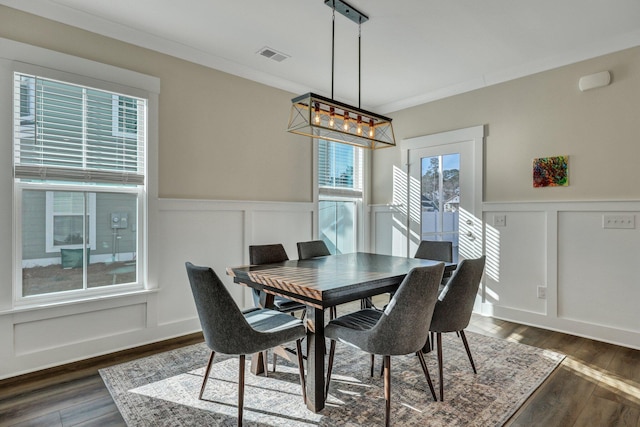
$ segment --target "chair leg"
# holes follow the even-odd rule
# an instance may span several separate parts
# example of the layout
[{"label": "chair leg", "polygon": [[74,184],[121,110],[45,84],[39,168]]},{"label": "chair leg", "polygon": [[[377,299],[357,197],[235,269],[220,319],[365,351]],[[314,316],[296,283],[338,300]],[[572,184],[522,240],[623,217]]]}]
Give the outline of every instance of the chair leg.
[{"label": "chair leg", "polygon": [[306,405],[306,383],[304,369],[303,359],[301,345],[301,339],[296,340],[296,344],[298,359],[300,379],[301,383],[303,400]]},{"label": "chair leg", "polygon": [[333,363],[335,351],[335,346],[336,342],[335,340],[331,340],[329,356],[327,372],[326,385],[325,395],[325,399],[328,397],[329,393],[330,382]]},{"label": "chair leg", "polygon": [[444,392],[443,377],[443,365],[442,334],[439,332],[436,333],[437,345],[438,364],[439,374],[439,383],[440,401],[445,401],[443,396]]},{"label": "chair leg", "polygon": [[390,355],[386,355],[383,357],[384,371],[384,384],[385,406],[385,425],[386,427],[390,426],[390,407],[391,403],[390,401],[391,397],[391,393],[390,366]]},{"label": "chair leg", "polygon": [[431,392],[435,402],[437,399],[433,384],[425,361],[424,356],[421,351],[419,351],[416,353],[418,357],[427,381]]},{"label": "chair leg", "polygon": [[467,342],[466,336],[463,330],[462,330],[460,331],[459,331],[461,339],[462,339],[465,349],[471,364],[474,374],[478,374],[477,373],[473,359],[468,345],[468,340]]},{"label": "chair leg", "polygon": [[[273,368],[272,372],[276,372],[277,356],[276,352],[274,350],[273,353]],[[265,367],[265,373],[267,369]],[[266,361],[266,358],[265,359]]]},{"label": "chair leg", "polygon": [[371,361],[370,372],[372,378],[374,375],[374,374],[375,355],[371,354]]},{"label": "chair leg", "polygon": [[239,378],[238,401],[238,427],[242,427],[243,407],[244,397],[245,375],[245,355],[240,355],[239,360]]},{"label": "chair leg", "polygon": [[212,365],[215,354],[215,352],[211,350],[211,353],[207,367],[205,371],[203,382],[201,388],[199,395],[199,399],[202,400],[202,398],[206,385]]}]

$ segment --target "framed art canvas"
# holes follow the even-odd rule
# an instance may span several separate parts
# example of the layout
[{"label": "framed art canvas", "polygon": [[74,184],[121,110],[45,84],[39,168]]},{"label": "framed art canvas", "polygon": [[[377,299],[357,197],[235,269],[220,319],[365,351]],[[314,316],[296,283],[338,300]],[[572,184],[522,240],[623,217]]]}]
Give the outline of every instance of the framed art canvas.
[{"label": "framed art canvas", "polygon": [[556,156],[552,157],[535,158],[533,161],[533,187],[568,186],[568,156]]}]

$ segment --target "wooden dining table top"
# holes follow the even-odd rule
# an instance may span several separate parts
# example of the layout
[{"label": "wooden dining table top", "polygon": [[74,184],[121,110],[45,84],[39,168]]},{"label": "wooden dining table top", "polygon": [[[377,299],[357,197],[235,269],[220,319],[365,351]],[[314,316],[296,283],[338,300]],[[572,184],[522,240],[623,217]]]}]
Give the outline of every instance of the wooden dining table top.
[{"label": "wooden dining table top", "polygon": [[[301,260],[291,260],[272,264],[231,267],[227,268],[227,274],[233,277],[235,282],[240,283],[252,282],[250,286],[297,301],[316,308],[324,308],[365,297],[394,291],[407,273],[413,268],[438,264],[440,261],[411,258],[360,252],[327,256]],[[445,263],[445,271],[453,271],[456,267],[455,263]]]}]

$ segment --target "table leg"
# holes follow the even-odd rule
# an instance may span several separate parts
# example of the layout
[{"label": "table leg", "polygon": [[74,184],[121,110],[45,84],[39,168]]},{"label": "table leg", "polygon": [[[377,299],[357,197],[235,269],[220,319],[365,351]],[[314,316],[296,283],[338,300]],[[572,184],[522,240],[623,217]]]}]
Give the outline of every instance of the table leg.
[{"label": "table leg", "polygon": [[[264,359],[262,352],[252,354],[251,364],[251,368],[250,370],[252,374],[259,375],[265,373],[267,370],[267,360]],[[259,305],[263,308],[273,306],[274,300],[274,295],[263,292],[261,292]]]},{"label": "table leg", "polygon": [[325,404],[325,368],[324,364],[325,360],[324,312],[324,310],[315,308],[307,307],[307,314],[308,329],[307,340],[307,407],[314,412],[318,412],[324,408]]}]

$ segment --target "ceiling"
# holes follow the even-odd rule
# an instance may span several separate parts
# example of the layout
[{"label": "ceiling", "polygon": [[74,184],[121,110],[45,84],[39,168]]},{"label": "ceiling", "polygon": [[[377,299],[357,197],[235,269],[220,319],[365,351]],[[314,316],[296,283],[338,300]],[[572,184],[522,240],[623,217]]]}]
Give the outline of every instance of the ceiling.
[{"label": "ceiling", "polygon": [[[640,45],[640,0],[346,0],[370,19],[362,25],[361,103],[363,107],[383,114],[631,47]],[[331,97],[331,33],[332,11],[322,0],[108,0],[0,0],[1,4],[201,64],[298,94],[311,91]],[[334,99],[358,105],[358,24],[336,13]],[[288,57],[279,63],[257,53],[265,46]]]}]

